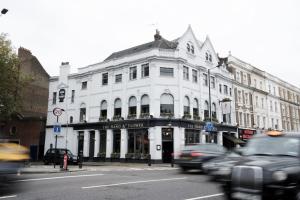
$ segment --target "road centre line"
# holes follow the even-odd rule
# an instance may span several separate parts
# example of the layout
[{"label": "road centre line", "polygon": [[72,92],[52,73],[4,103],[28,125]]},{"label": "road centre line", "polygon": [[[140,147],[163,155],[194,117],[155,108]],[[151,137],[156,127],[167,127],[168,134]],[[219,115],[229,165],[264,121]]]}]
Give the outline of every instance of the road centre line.
[{"label": "road centre line", "polygon": [[58,179],[72,178],[85,177],[101,176],[105,174],[88,174],[86,175],[82,175],[66,176],[53,177],[41,178],[25,179],[21,180],[17,180],[14,182],[22,182],[37,181],[49,180]]},{"label": "road centre line", "polygon": [[218,196],[222,196],[225,194],[223,193],[219,193],[217,194],[216,194],[204,196],[197,197],[193,198],[185,199],[186,200],[196,200],[209,198]]},{"label": "road centre line", "polygon": [[127,182],[112,184],[102,185],[92,186],[82,187],[82,189],[100,188],[105,187],[110,187],[114,186],[127,185],[132,184],[143,183],[154,182],[165,181],[180,180],[188,178],[186,177],[180,177],[182,178],[177,178],[161,179],[157,179],[147,180],[141,181]]},{"label": "road centre line", "polygon": [[17,197],[17,195],[12,195],[8,196],[4,196],[0,197],[0,199],[4,199],[13,198]]}]

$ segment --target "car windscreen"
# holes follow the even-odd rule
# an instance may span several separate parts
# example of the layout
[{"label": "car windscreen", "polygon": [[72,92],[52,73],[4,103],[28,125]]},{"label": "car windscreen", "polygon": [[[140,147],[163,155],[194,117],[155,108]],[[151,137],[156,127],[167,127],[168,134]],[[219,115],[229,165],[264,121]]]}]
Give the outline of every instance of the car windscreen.
[{"label": "car windscreen", "polygon": [[186,151],[202,151],[219,152],[225,152],[225,150],[222,146],[207,144],[203,144],[201,145],[191,145],[185,146],[183,150]]},{"label": "car windscreen", "polygon": [[253,138],[249,140],[247,145],[244,149],[243,154],[246,155],[280,155],[285,156],[283,155],[290,156],[299,156],[299,147],[300,142],[298,138],[286,137],[264,137],[260,138]]}]

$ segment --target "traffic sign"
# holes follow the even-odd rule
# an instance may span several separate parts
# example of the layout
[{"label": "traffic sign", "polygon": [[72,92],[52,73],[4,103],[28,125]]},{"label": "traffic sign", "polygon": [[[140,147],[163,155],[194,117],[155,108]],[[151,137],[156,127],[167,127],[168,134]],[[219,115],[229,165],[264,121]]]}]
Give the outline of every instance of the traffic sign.
[{"label": "traffic sign", "polygon": [[63,110],[61,108],[57,108],[57,107],[53,109],[53,114],[56,116],[60,116],[61,115]]},{"label": "traffic sign", "polygon": [[204,125],[204,130],[207,132],[211,132],[216,131],[216,127],[213,126],[215,125],[211,122],[206,122],[205,127]]},{"label": "traffic sign", "polygon": [[54,125],[53,128],[54,133],[60,133],[61,131],[61,125]]}]

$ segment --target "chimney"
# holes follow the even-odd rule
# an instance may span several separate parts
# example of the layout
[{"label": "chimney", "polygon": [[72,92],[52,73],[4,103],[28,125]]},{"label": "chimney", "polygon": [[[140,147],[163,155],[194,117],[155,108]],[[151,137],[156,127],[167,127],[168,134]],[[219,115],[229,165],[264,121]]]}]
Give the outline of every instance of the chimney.
[{"label": "chimney", "polygon": [[60,82],[61,82],[67,83],[67,79],[69,78],[67,78],[70,73],[70,68],[71,68],[69,64],[69,62],[62,62],[60,68],[60,72],[59,76]]},{"label": "chimney", "polygon": [[162,38],[158,29],[156,29],[156,34],[154,36],[154,40],[156,41],[161,39]]}]

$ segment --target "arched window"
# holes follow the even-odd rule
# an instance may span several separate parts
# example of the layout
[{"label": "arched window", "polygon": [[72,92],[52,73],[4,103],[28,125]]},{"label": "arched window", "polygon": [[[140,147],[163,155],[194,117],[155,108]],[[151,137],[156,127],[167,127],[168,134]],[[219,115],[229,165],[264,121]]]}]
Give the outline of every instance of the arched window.
[{"label": "arched window", "polygon": [[80,117],[79,121],[82,122],[86,121],[86,104],[84,103],[83,102],[80,106]]},{"label": "arched window", "polygon": [[170,94],[162,94],[160,100],[160,112],[161,116],[174,116],[174,99],[172,95]]},{"label": "arched window", "polygon": [[148,95],[143,95],[141,99],[141,114],[144,115],[149,115],[150,110],[149,105],[150,102],[149,97]]},{"label": "arched window", "polygon": [[209,61],[212,62],[212,56],[213,55],[209,54]]},{"label": "arched window", "polygon": [[209,106],[208,101],[205,101],[204,106],[204,118],[209,118]]},{"label": "arched window", "polygon": [[205,56],[206,61],[208,61],[209,57],[208,53],[206,51]]},{"label": "arched window", "polygon": [[190,113],[190,102],[188,97],[186,95],[184,98],[184,115],[189,115]]},{"label": "arched window", "polygon": [[129,103],[128,110],[129,108],[128,113],[129,117],[136,117],[137,109],[137,102],[136,97],[133,96],[129,98]]},{"label": "arched window", "polygon": [[198,100],[195,98],[193,102],[193,115],[194,119],[195,117],[199,117],[199,107]]},{"label": "arched window", "polygon": [[100,117],[104,119],[108,118],[107,117],[107,102],[108,101],[104,100],[101,102],[100,111]]},{"label": "arched window", "polygon": [[121,100],[118,98],[117,98],[114,103],[114,117],[121,117],[122,111],[122,107]]},{"label": "arched window", "polygon": [[216,104],[214,103],[212,103],[212,118],[215,118],[216,120]]},{"label": "arched window", "polygon": [[194,54],[194,47],[195,46],[191,45],[191,53]]},{"label": "arched window", "polygon": [[187,43],[187,51],[190,52],[190,45],[191,44]]},{"label": "arched window", "polygon": [[69,123],[72,124],[73,122],[73,116],[70,116]]}]

